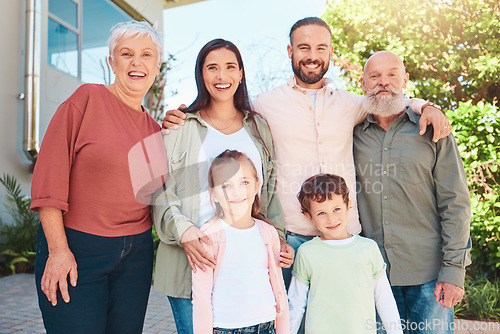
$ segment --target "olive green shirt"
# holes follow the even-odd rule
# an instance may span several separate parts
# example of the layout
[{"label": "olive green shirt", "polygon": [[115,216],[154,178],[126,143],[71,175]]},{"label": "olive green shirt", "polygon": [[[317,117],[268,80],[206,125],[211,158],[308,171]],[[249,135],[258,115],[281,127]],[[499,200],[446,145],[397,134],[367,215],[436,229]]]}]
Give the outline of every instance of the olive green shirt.
[{"label": "olive green shirt", "polygon": [[354,157],[356,170],[358,206],[363,235],[376,241],[388,266],[389,278],[392,286],[402,286],[424,284],[435,279],[463,287],[466,266],[470,264],[470,199],[463,164],[454,138],[452,134],[436,143],[432,142],[432,127],[428,128],[425,135],[419,135],[419,117],[408,106],[404,113],[392,122],[387,132],[379,126],[372,115],[354,129]]},{"label": "olive green shirt", "polygon": [[[168,162],[168,174],[165,184],[165,189],[156,194],[153,201],[152,213],[155,226],[160,239],[160,243],[157,251],[154,284],[155,289],[171,297],[184,298],[191,298],[191,270],[185,253],[180,242],[182,234],[191,226],[197,226],[199,215],[200,199],[199,195],[198,156],[204,140],[207,134],[207,127],[202,123],[199,113],[188,113],[184,125],[164,136]],[[246,112],[242,123],[256,145],[262,159],[263,181],[261,192],[262,213],[273,222],[279,233],[283,238],[285,233],[282,209],[275,189],[276,183],[276,170],[273,146],[271,134],[267,124],[261,117],[255,117],[256,129],[254,129]],[[259,132],[263,142],[258,140],[255,130]]]}]

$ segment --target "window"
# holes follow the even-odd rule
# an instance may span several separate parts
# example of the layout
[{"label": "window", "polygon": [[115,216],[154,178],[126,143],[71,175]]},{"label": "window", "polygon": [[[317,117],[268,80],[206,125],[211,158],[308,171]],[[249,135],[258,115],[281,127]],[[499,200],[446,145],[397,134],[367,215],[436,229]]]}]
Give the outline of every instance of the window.
[{"label": "window", "polygon": [[108,55],[108,48],[107,43],[110,29],[115,23],[133,20],[130,15],[109,0],[49,0],[48,49],[48,63],[62,71],[78,78],[84,82],[101,83],[108,83],[113,80],[111,70],[108,70],[106,59]]}]

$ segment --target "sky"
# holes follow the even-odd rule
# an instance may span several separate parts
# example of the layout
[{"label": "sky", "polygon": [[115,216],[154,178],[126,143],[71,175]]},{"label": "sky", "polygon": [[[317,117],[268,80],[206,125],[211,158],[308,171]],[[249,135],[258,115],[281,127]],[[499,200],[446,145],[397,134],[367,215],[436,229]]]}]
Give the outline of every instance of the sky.
[{"label": "sky", "polygon": [[[193,4],[169,9],[164,11],[164,35],[165,55],[173,54],[177,60],[171,63],[173,69],[167,73],[167,97],[165,101],[167,108],[176,107],[182,103],[189,105],[197,95],[194,79],[194,68],[197,55],[199,51],[206,43],[215,38],[222,38],[233,42],[241,52],[244,63],[250,97],[254,98],[258,94],[284,82],[292,73],[290,61],[287,55],[286,47],[289,42],[288,34],[291,27],[297,20],[309,16],[321,16],[327,7],[326,0],[207,0]],[[172,96],[169,92],[176,90],[179,94]]]}]

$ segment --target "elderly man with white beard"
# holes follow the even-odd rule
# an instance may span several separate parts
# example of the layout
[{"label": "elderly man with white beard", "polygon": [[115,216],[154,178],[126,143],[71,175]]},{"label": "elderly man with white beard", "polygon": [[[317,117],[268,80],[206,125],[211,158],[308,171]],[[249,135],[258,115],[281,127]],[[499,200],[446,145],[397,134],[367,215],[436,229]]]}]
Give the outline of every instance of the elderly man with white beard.
[{"label": "elderly man with white beard", "polygon": [[[436,143],[432,141],[432,128],[423,136],[419,136],[418,116],[405,102],[403,91],[407,84],[409,77],[400,58],[392,52],[382,51],[371,56],[366,63],[361,81],[365,93],[363,107],[369,114],[368,118],[354,129],[354,156],[356,171],[358,208],[364,236],[374,239],[378,244],[387,264],[388,274],[404,330],[421,333],[453,333],[454,307],[463,297],[463,288],[466,266],[470,264],[470,201],[463,164],[454,138],[452,134]],[[367,324],[380,330],[381,324]]]}]

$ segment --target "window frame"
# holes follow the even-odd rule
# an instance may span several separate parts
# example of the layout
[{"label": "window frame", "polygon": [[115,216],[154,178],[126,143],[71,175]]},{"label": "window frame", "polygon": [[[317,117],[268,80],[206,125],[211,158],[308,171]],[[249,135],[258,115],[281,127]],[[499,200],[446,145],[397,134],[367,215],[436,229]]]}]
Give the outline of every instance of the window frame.
[{"label": "window frame", "polygon": [[[77,38],[77,75],[76,77],[72,74],[62,70],[50,63],[50,61],[47,56],[47,65],[68,75],[82,81],[82,69],[83,35],[83,2],[87,0],[69,0],[77,5],[77,27],[75,27],[50,11],[49,6],[48,11],[48,18],[72,32],[76,34]],[[107,0],[111,3],[114,4],[127,15],[131,17],[131,19],[139,21],[145,21],[151,24],[147,19],[132,7],[124,0]]]}]

